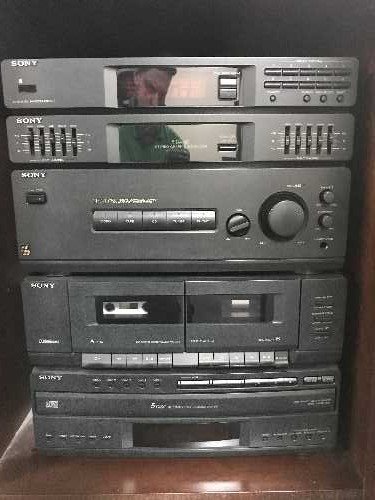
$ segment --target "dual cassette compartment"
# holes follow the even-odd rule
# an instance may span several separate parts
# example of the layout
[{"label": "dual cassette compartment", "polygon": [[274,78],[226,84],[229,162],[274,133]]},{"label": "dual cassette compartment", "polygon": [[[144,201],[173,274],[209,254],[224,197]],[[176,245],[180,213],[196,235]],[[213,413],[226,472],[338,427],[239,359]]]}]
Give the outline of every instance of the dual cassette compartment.
[{"label": "dual cassette compartment", "polygon": [[185,353],[217,353],[301,350],[314,358],[339,360],[343,336],[346,289],[346,279],[339,275],[320,275],[313,277],[290,277],[187,278],[75,277],[29,277],[24,280],[22,287],[27,343],[30,354],[39,355],[39,361],[49,363],[61,354],[87,355],[91,353],[122,354],[131,353],[160,355],[164,353],[179,356]]}]

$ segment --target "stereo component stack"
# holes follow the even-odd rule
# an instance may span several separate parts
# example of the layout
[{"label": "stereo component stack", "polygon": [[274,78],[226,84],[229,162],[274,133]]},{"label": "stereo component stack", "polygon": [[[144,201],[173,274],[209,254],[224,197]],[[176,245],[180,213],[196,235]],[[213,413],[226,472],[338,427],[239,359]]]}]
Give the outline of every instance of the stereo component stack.
[{"label": "stereo component stack", "polygon": [[354,118],[350,111],[356,100],[358,61],[352,58],[215,58],[15,59],[1,62],[5,105],[18,113],[6,118],[10,160],[18,165],[12,174],[19,260],[26,274],[21,285],[28,354],[32,365],[31,386],[36,448],[45,453],[134,456],[189,456],[320,451],[336,446],[339,420],[340,362],[345,329],[346,279],[342,273],[345,260],[350,190],[350,167],[354,137]]}]

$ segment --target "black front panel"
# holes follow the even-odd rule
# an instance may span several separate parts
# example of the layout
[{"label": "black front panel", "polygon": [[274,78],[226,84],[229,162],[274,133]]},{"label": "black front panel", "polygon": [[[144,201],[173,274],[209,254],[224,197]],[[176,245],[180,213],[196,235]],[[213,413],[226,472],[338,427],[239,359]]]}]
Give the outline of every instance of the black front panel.
[{"label": "black front panel", "polygon": [[[51,355],[56,354],[56,363],[71,365],[72,361],[86,368],[145,369],[213,368],[217,369],[242,368],[287,367],[289,363],[296,364],[337,361],[340,356],[344,327],[346,280],[340,275],[325,275],[302,277],[292,275],[281,278],[277,276],[222,278],[214,277],[119,277],[71,277],[25,278],[22,288],[29,353],[39,356],[38,363],[51,365]],[[74,353],[74,358],[59,361],[59,353]],[[315,332],[322,326],[330,331]]]},{"label": "black front panel", "polygon": [[[168,270],[188,270],[198,265],[210,270],[216,266],[223,270],[241,268],[262,270],[325,269],[335,261],[338,268],[345,256],[349,197],[350,171],[345,168],[273,168],[267,170],[267,183],[264,182],[264,169],[255,169],[149,170],[50,170],[34,172],[13,171],[13,185],[19,253],[22,262],[30,264],[33,270],[50,270],[62,266],[65,271],[73,270],[96,271],[98,265],[107,270],[133,270],[151,264],[154,272],[157,264]],[[150,230],[150,220],[156,222],[157,230]],[[106,214],[98,220],[95,216],[98,211]],[[196,211],[211,213],[208,217],[201,213],[197,218]],[[98,223],[105,227],[110,230],[98,230]],[[151,217],[146,213],[150,211],[158,212]],[[38,201],[29,197],[38,194]]]},{"label": "black front panel", "polygon": [[290,390],[321,389],[334,388],[338,391],[340,380],[339,370],[333,366],[321,366],[312,368],[299,368],[279,369],[265,368],[261,371],[252,369],[250,367],[234,370],[216,371],[211,368],[197,373],[194,369],[168,371],[159,369],[156,373],[145,370],[108,370],[104,371],[98,370],[42,368],[34,368],[31,377],[32,390],[36,392],[66,392],[108,394],[187,394],[192,392],[196,393],[265,392],[273,392],[277,390]]},{"label": "black front panel", "polygon": [[134,396],[126,394],[85,394],[66,392],[68,393],[35,393],[35,410],[37,414],[46,415],[123,417],[150,417],[154,418],[187,417],[217,417],[244,416],[266,414],[274,414],[330,411],[335,409],[336,403],[335,389],[307,389],[300,391],[285,391],[238,394],[237,393],[216,395],[212,394],[185,394],[180,396],[170,395],[145,394]]},{"label": "black front panel", "polygon": [[178,455],[189,456],[228,454],[246,454],[282,451],[314,451],[332,447],[336,440],[338,416],[334,411],[307,415],[269,416],[249,417],[236,422],[229,418],[224,421],[207,423],[199,421],[191,422],[177,421],[158,423],[146,423],[141,421],[117,418],[93,417],[54,417],[34,415],[34,429],[36,444],[40,450],[54,454],[72,454],[79,453],[94,454],[158,456],[174,456]]}]

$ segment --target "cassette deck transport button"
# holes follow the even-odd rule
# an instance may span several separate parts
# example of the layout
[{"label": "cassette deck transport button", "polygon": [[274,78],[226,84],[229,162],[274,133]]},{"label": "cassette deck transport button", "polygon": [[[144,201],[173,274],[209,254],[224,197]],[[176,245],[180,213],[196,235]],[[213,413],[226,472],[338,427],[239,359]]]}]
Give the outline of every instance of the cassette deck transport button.
[{"label": "cassette deck transport button", "polygon": [[275,360],[274,357],[274,352],[260,352],[260,365],[263,366],[268,366],[273,365]]},{"label": "cassette deck transport button", "polygon": [[214,353],[213,365],[216,366],[229,366],[229,353],[223,353],[219,352],[221,353]]},{"label": "cassette deck transport button", "polygon": [[200,211],[192,211],[191,218],[191,230],[212,230],[216,229],[216,216],[215,211]]},{"label": "cassette deck transport button", "polygon": [[126,368],[126,354],[112,354],[112,367],[115,368]]},{"label": "cassette deck transport button", "polygon": [[244,366],[245,358],[244,356],[244,352],[230,352],[229,355],[229,359],[230,365],[231,367],[240,366]]},{"label": "cassette deck transport button", "polygon": [[333,375],[322,375],[321,379],[322,383],[327,384],[334,384],[335,382],[335,376]]},{"label": "cassette deck transport button", "polygon": [[316,384],[320,381],[319,380],[317,376],[307,376],[303,378],[303,383],[306,384]]},{"label": "cassette deck transport button", "polygon": [[199,366],[209,366],[213,364],[214,358],[214,353],[199,353]]},{"label": "cassette deck transport button", "polygon": [[157,366],[157,354],[143,354],[142,366],[145,368],[156,368]]},{"label": "cassette deck transport button", "polygon": [[123,231],[138,231],[142,230],[142,211],[117,211],[117,229]]},{"label": "cassette deck transport button", "polygon": [[117,229],[117,211],[93,211],[93,226],[94,230],[99,231],[112,231]]},{"label": "cassette deck transport button", "polygon": [[245,365],[248,366],[259,366],[260,362],[260,353],[258,352],[245,352]]},{"label": "cassette deck transport button", "polygon": [[270,76],[280,76],[282,73],[282,69],[280,68],[265,68],[264,73],[265,75]]},{"label": "cassette deck transport button", "polygon": [[143,211],[143,230],[156,231],[163,231],[167,230],[167,211]]},{"label": "cassette deck transport button", "polygon": [[167,211],[167,231],[185,231],[191,229],[191,211]]},{"label": "cassette deck transport button", "polygon": [[288,355],[288,351],[276,351],[274,354],[274,361],[275,367],[288,367],[289,365]]},{"label": "cassette deck transport button", "polygon": [[127,360],[126,358],[127,364],[127,368],[142,368],[142,364],[143,360],[142,358],[142,354],[127,354]]},{"label": "cassette deck transport button", "polygon": [[208,387],[210,384],[210,379],[205,379],[203,380],[179,380],[178,383],[178,387],[183,388],[189,388]]},{"label": "cassette deck transport button", "polygon": [[100,354],[82,353],[82,367],[85,368],[106,368],[111,367],[111,354]]},{"label": "cassette deck transport button", "polygon": [[219,99],[228,99],[233,100],[237,99],[237,89],[236,87],[232,88],[226,87],[220,87],[219,90]]},{"label": "cassette deck transport button", "polygon": [[158,356],[158,367],[163,368],[171,368],[172,366],[172,353],[159,353]]},{"label": "cassette deck transport button", "polygon": [[173,353],[173,366],[176,367],[194,367],[198,366],[198,353]]}]

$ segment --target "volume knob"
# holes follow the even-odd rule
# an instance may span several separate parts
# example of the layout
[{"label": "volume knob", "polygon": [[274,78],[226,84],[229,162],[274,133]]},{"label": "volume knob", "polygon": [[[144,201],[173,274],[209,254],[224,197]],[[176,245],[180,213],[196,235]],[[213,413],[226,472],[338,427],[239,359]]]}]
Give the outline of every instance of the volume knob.
[{"label": "volume knob", "polygon": [[267,199],[263,204],[260,211],[260,223],[262,228],[266,235],[275,240],[286,241],[293,239],[299,233],[306,223],[307,210],[302,199],[293,193],[276,193]]}]

